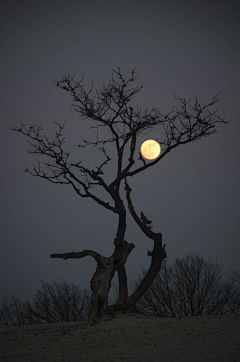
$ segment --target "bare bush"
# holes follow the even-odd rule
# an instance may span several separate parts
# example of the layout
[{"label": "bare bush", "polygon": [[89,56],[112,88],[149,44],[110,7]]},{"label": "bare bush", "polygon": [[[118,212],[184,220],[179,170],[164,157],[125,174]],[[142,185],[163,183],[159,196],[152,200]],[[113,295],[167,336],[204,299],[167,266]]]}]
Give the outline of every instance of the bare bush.
[{"label": "bare bush", "polygon": [[[178,260],[177,258],[173,266],[169,266],[164,262],[161,270],[151,286],[138,303],[138,308],[142,311],[149,314],[153,314],[160,317],[178,317],[222,314],[239,312],[239,308],[234,304],[235,296],[235,288],[231,280],[226,282],[222,281],[221,270],[217,262],[207,261],[202,257],[195,255],[189,254]],[[139,281],[135,283],[135,288],[145,275],[145,270],[139,277]]]},{"label": "bare bush", "polygon": [[37,290],[31,302],[28,300],[24,302],[19,301],[15,295],[11,296],[9,299],[5,298],[2,300],[0,312],[0,326],[16,326],[29,324],[50,323],[54,323],[87,320],[90,307],[90,292],[87,290],[82,290],[77,286],[73,284],[68,284],[62,280],[59,282],[47,283],[43,281],[41,283],[41,288]]},{"label": "bare bush", "polygon": [[231,274],[230,278],[233,284],[234,288],[234,297],[232,301],[231,300],[231,305],[233,310],[238,310],[239,313],[240,311],[240,270],[232,270],[232,274]]},{"label": "bare bush", "polygon": [[17,326],[27,324],[26,322],[25,313],[25,304],[22,302],[18,300],[16,295],[12,295],[9,299],[7,298],[3,298],[1,303],[0,316],[0,326]]},{"label": "bare bush", "polygon": [[232,275],[230,277],[233,282],[236,283],[237,286],[240,287],[240,270],[232,270]]},{"label": "bare bush", "polygon": [[90,303],[90,299],[89,292],[85,290],[81,291],[78,286],[72,284],[70,285],[65,282],[62,279],[61,282],[45,283],[47,282],[42,281],[41,289],[37,290],[36,294],[34,295],[32,304],[30,305],[30,309],[33,316],[40,322],[54,323],[63,322],[67,322],[79,320],[87,320]]}]

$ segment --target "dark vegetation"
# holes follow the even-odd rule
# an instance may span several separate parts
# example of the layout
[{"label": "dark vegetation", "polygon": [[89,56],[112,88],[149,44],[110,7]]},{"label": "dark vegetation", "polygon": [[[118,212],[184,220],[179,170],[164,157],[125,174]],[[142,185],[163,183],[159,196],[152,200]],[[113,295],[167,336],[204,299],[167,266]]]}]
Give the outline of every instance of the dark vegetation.
[{"label": "dark vegetation", "polygon": [[[150,287],[137,304],[138,310],[146,314],[150,314],[160,317],[178,317],[227,314],[240,313],[240,270],[233,271],[228,281],[222,281],[221,269],[216,261],[206,260],[196,255],[189,254],[180,259],[177,258],[173,266],[169,266],[164,262],[160,271]],[[87,320],[90,310],[90,291],[82,290],[77,286],[73,284],[69,285],[62,280],[59,282],[48,283],[42,282],[41,289],[37,290],[31,301],[20,302],[14,294],[11,298],[4,298],[1,303],[0,312],[0,326],[15,326],[33,324],[66,322]],[[147,271],[143,271],[139,276],[139,280],[132,285],[135,291]],[[118,295],[116,289],[116,299]]]},{"label": "dark vegetation", "polygon": [[[174,96],[174,102],[178,104],[170,109],[168,113],[164,113],[155,107],[144,109],[138,106],[134,106],[133,101],[143,87],[134,85],[137,79],[134,69],[127,78],[123,75],[120,68],[112,71],[112,76],[109,82],[100,89],[95,90],[92,82],[88,89],[84,83],[84,79],[76,80],[75,76],[68,74],[55,83],[58,88],[68,93],[73,100],[73,109],[80,117],[80,122],[87,123],[94,134],[94,138],[90,140],[83,137],[79,147],[79,160],[73,160],[73,155],[66,149],[64,129],[65,124],[55,122],[56,130],[53,137],[46,134],[42,124],[29,124],[12,125],[12,130],[20,133],[27,137],[29,144],[29,152],[38,158],[32,169],[27,168],[24,170],[34,176],[56,184],[66,185],[72,188],[78,197],[90,199],[116,215],[116,234],[109,238],[114,244],[109,249],[109,256],[103,256],[98,251],[88,250],[59,254],[52,254],[51,258],[61,258],[65,260],[72,258],[81,258],[89,256],[95,259],[97,267],[90,284],[92,292],[89,320],[95,323],[101,319],[105,314],[134,307],[151,285],[161,269],[162,262],[166,256],[165,245],[162,244],[162,235],[160,231],[154,232],[152,226],[152,222],[146,223],[147,217],[142,212],[135,210],[132,199],[130,183],[132,178],[158,164],[162,159],[177,147],[199,140],[217,133],[217,127],[221,124],[228,123],[219,115],[215,106],[220,101],[218,93],[207,104],[202,105],[196,97],[188,99]],[[127,211],[132,217],[145,236],[153,242],[153,249],[146,254],[152,259],[149,269],[139,283],[136,290],[129,296],[125,265],[129,255],[133,250],[137,241],[127,242],[125,236],[127,225]],[[139,152],[139,140],[153,130],[161,146],[161,154],[156,160],[146,161]],[[85,165],[81,157],[81,151],[88,147],[95,147],[96,151],[100,152],[102,159],[93,169],[90,165]],[[109,305],[108,295],[115,272],[118,277],[118,296],[114,305]],[[107,182],[105,170],[111,165],[111,170],[117,170],[111,181]],[[105,191],[106,198],[102,197],[101,189]]]},{"label": "dark vegetation", "polygon": [[28,300],[23,302],[19,301],[16,295],[13,295],[9,298],[3,298],[1,303],[0,316],[0,326],[10,326],[27,325],[45,323],[55,323],[86,320],[89,314],[90,302],[90,292],[87,290],[82,290],[77,286],[73,284],[68,284],[62,280],[59,282],[47,283],[43,281],[41,283],[41,288],[37,290],[33,297],[31,302]]},{"label": "dark vegetation", "polygon": [[[180,259],[176,259],[174,264],[171,266],[164,262],[160,271],[150,287],[138,303],[138,309],[147,314],[152,314],[159,317],[178,317],[227,314],[240,313],[240,275],[239,271],[232,271],[232,274],[228,281],[222,281],[221,269],[216,261],[206,260],[202,257],[193,254],[189,254]],[[134,285],[135,288],[145,275],[144,269],[138,280]]]}]

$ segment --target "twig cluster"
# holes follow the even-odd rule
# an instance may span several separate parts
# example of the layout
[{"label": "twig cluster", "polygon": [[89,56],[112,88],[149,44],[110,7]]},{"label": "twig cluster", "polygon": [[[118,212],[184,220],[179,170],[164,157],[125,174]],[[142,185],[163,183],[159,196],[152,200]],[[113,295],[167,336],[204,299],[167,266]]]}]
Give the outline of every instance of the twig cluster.
[{"label": "twig cluster", "polygon": [[[96,129],[96,138],[93,142],[86,139],[78,146],[84,148],[88,146],[96,146],[104,156],[104,160],[93,170],[82,164],[82,161],[76,162],[71,162],[69,154],[64,148],[65,138],[64,132],[65,121],[62,125],[55,122],[57,129],[53,138],[47,137],[41,124],[31,124],[12,125],[12,130],[22,133],[29,138],[29,153],[43,157],[43,161],[37,160],[32,170],[26,167],[25,171],[34,176],[40,177],[54,183],[71,185],[77,194],[82,197],[90,197],[99,204],[116,213],[122,213],[119,201],[119,191],[122,180],[143,171],[159,162],[166,154],[179,145],[188,143],[213,134],[217,132],[216,127],[217,123],[226,123],[226,121],[217,114],[217,110],[211,110],[212,106],[219,102],[219,93],[214,97],[211,102],[206,105],[202,106],[197,98],[187,100],[174,95],[174,99],[179,102],[180,108],[174,108],[167,114],[163,114],[155,107],[150,110],[139,108],[134,109],[131,105],[132,99],[141,91],[142,87],[133,85],[136,80],[136,69],[132,70],[129,77],[124,77],[120,68],[112,71],[112,76],[108,84],[103,86],[101,90],[94,90],[92,80],[89,90],[84,86],[84,76],[80,81],[76,80],[74,75],[68,74],[55,83],[62,90],[69,92],[74,102],[72,106],[74,111],[78,113],[83,119],[92,119],[95,123],[90,128]],[[155,160],[146,162],[136,148],[136,142],[138,137],[150,131],[157,126],[161,128],[159,132],[162,151],[160,157]],[[114,143],[117,154],[117,169],[116,176],[111,183],[107,184],[103,177],[105,168],[112,159],[104,146],[109,143]],[[97,196],[94,190],[99,186],[104,188],[113,201],[113,205]],[[109,131],[109,137],[105,139],[99,139],[98,130],[101,126]],[[139,159],[142,164],[133,170],[133,166]],[[126,153],[128,162],[124,164],[123,160]]]}]

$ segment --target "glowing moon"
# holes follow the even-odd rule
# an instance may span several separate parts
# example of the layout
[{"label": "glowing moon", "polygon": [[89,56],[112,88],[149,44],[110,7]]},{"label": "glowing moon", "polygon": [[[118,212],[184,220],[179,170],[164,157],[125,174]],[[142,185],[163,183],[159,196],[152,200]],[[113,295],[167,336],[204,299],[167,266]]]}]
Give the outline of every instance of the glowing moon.
[{"label": "glowing moon", "polygon": [[153,160],[157,158],[160,154],[161,153],[161,149],[160,145],[157,141],[153,140],[149,139],[151,140],[147,140],[141,144],[141,153],[144,158],[148,160]]}]

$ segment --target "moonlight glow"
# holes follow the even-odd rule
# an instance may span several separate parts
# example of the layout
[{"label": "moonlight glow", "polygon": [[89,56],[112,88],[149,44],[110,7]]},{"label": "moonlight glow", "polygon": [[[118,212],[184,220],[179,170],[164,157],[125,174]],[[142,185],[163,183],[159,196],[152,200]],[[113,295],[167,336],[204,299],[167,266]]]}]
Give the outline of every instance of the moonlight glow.
[{"label": "moonlight glow", "polygon": [[153,160],[157,158],[160,154],[161,153],[161,149],[160,145],[157,141],[153,140],[147,140],[141,144],[141,153],[144,158],[149,160]]}]

